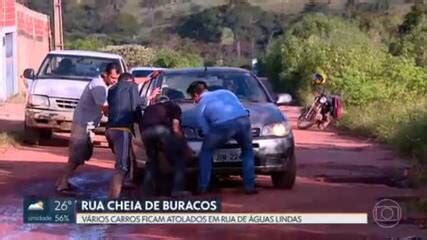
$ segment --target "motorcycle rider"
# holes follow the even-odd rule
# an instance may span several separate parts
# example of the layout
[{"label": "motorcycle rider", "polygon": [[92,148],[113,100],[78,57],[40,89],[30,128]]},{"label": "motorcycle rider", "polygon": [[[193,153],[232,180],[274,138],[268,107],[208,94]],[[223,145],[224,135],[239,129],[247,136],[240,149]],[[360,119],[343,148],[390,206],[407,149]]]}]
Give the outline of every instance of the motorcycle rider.
[{"label": "motorcycle rider", "polygon": [[314,91],[315,97],[323,96],[326,97],[327,101],[324,105],[321,110],[316,116],[316,120],[320,129],[323,129],[327,127],[331,121],[332,120],[332,116],[333,106],[331,97],[326,94],[325,86],[326,80],[327,78],[325,74],[319,73],[315,73],[312,77],[312,84],[314,88]]}]

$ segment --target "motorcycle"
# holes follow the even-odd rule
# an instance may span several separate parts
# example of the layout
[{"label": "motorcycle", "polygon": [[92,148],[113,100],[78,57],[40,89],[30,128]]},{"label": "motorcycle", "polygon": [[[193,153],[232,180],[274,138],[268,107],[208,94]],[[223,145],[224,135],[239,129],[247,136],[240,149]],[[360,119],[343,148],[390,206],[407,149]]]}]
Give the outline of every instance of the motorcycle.
[{"label": "motorcycle", "polygon": [[297,125],[298,129],[307,129],[311,127],[316,124],[318,125],[318,128],[322,130],[326,128],[333,120],[337,120],[341,117],[343,109],[340,97],[338,96],[329,96],[323,93],[322,93],[315,97],[314,102],[308,107],[304,108],[302,112],[298,118]]}]

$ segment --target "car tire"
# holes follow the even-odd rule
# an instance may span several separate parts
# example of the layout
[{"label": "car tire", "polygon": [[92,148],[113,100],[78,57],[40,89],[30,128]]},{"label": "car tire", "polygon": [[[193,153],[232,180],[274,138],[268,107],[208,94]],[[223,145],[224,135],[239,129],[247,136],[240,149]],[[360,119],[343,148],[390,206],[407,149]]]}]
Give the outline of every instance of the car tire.
[{"label": "car tire", "polygon": [[271,176],[272,181],[273,185],[275,188],[286,189],[291,189],[294,187],[296,178],[296,159],[294,155],[290,158],[290,165],[287,171],[277,172],[272,173]]},{"label": "car tire", "polygon": [[40,139],[47,140],[51,139],[53,134],[53,130],[51,129],[40,129],[39,132]]},{"label": "car tire", "polygon": [[39,145],[40,141],[40,132],[38,129],[29,127],[26,124],[24,127],[24,142],[31,145]]}]

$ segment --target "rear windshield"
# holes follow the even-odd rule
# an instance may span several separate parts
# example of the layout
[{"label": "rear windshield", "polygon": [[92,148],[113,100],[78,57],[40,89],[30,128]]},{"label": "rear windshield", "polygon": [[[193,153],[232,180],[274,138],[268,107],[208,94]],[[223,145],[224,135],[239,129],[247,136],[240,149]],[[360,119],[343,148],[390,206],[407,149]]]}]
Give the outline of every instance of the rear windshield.
[{"label": "rear windshield", "polygon": [[201,80],[206,82],[210,91],[213,91],[221,89],[227,89],[233,92],[241,101],[265,102],[269,101],[267,96],[260,84],[251,74],[243,72],[220,72],[214,73],[190,73],[168,74],[161,77],[162,81],[162,90],[170,99],[177,100],[190,100],[191,96],[186,93],[186,90],[193,81]]},{"label": "rear windshield", "polygon": [[41,66],[38,73],[38,78],[54,78],[77,79],[90,79],[97,76],[105,70],[106,65],[113,62],[118,64],[121,66],[119,59],[115,59],[101,58],[82,56],[60,55],[55,55],[51,54],[46,57]]}]

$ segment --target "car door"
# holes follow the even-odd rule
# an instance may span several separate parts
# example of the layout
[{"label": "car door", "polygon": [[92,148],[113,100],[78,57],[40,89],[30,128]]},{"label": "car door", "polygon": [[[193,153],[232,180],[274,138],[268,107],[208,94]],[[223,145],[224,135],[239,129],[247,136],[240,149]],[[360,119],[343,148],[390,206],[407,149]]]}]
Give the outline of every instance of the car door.
[{"label": "car door", "polygon": [[[134,124],[135,134],[135,136],[132,142],[133,146],[133,149],[135,153],[136,161],[136,166],[140,168],[144,168],[147,158],[141,134],[140,122],[138,122]],[[160,87],[161,85],[161,81],[159,77],[144,83],[140,90],[140,96],[146,99],[145,107],[151,104],[153,103],[148,100],[149,96],[154,89]],[[142,108],[140,117],[141,116],[143,115],[143,110]]]},{"label": "car door", "polygon": [[[142,168],[146,165],[145,164],[147,158],[145,152],[144,144],[143,143],[141,133],[140,124],[141,123],[138,122],[134,123],[134,125],[135,135],[132,142],[134,153],[135,153],[136,165],[138,168]],[[148,95],[149,89],[151,84],[153,84],[153,80],[143,84],[141,88],[139,93],[142,98],[148,99]],[[141,110],[141,117],[143,113],[143,110]],[[145,108],[148,104],[148,103],[149,102],[146,102]]]}]

